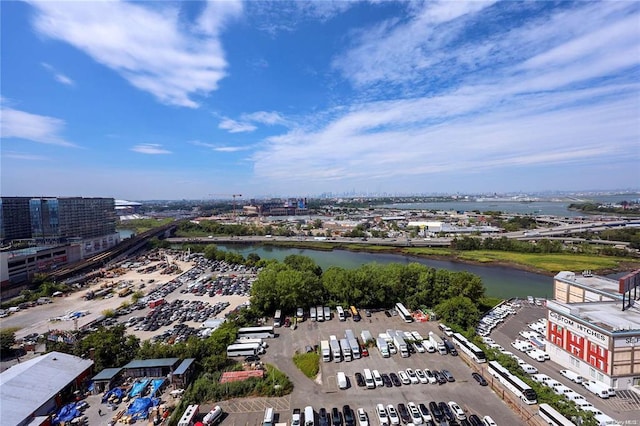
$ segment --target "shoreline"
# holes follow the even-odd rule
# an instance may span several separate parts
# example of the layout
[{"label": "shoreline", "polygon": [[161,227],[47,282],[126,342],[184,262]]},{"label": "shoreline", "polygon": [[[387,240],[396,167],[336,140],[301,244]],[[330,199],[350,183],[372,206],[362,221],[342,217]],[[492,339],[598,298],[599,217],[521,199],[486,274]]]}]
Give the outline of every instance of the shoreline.
[{"label": "shoreline", "polygon": [[[495,260],[484,262],[466,259],[461,258],[454,254],[450,255],[410,253],[405,250],[408,247],[390,246],[378,246],[380,249],[368,249],[367,246],[355,246],[348,244],[341,243],[335,244],[324,242],[315,243],[294,241],[290,242],[282,241],[276,242],[251,242],[251,245],[283,247],[304,249],[329,252],[337,250],[344,250],[352,252],[362,252],[372,254],[393,254],[416,258],[448,261],[463,264],[480,266],[501,267],[505,267],[552,277],[558,272],[553,272],[530,265],[507,261],[497,261]],[[636,261],[630,259],[627,261],[621,261],[618,268],[591,269],[593,272],[599,275],[607,275],[626,272],[640,268],[640,259]]]}]

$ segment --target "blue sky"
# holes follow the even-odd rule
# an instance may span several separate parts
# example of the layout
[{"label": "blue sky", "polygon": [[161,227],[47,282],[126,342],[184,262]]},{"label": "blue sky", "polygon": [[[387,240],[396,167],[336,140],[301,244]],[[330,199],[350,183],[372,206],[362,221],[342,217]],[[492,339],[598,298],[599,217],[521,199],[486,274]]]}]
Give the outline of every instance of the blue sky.
[{"label": "blue sky", "polygon": [[227,1],[149,2],[49,1],[3,2],[1,18],[1,190],[3,195],[105,196],[128,199],[204,199],[216,194],[311,196],[326,192],[415,193],[495,192],[639,188],[640,179],[640,3],[631,1],[586,2],[450,1],[408,2],[258,1]]}]

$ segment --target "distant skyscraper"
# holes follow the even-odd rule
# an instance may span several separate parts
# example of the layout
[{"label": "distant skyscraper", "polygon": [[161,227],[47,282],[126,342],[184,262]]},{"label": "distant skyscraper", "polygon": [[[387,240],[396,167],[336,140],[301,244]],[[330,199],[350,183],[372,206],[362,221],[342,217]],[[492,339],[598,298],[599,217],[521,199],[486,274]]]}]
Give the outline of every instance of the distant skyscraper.
[{"label": "distant skyscraper", "polygon": [[0,202],[2,215],[0,222],[3,241],[28,238],[49,241],[67,241],[75,239],[88,239],[116,233],[116,220],[114,198],[51,197],[2,197]]}]

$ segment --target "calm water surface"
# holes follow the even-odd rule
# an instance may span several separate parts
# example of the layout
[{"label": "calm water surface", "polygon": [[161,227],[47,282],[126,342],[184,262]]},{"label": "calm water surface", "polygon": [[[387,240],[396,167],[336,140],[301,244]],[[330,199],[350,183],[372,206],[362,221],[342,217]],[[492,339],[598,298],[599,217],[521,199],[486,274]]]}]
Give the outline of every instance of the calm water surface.
[{"label": "calm water surface", "polygon": [[452,271],[467,271],[481,277],[486,290],[486,295],[500,298],[525,297],[529,295],[537,297],[552,297],[553,278],[542,275],[505,267],[472,265],[443,260],[433,260],[395,254],[365,253],[342,250],[324,251],[307,249],[228,244],[216,246],[221,250],[234,251],[246,256],[251,253],[255,253],[264,259],[276,259],[282,261],[286,256],[294,254],[311,257],[324,271],[333,265],[347,269],[356,268],[363,264],[375,262],[382,264],[415,262],[439,269],[446,269]]}]

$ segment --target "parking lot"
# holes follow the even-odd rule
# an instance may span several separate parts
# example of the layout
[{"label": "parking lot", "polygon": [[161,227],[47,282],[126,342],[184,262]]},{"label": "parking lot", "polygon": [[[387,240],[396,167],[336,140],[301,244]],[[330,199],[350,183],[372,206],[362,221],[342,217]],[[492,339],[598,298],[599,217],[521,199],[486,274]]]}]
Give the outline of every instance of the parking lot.
[{"label": "parking lot", "polygon": [[[416,353],[407,358],[401,358],[399,353],[383,359],[376,347],[370,348],[370,355],[350,362],[321,362],[320,378],[315,382],[304,376],[291,361],[295,351],[304,352],[306,346],[319,345],[320,341],[332,335],[343,337],[346,329],[351,329],[359,337],[361,330],[368,330],[375,336],[389,329],[408,331],[417,331],[424,337],[428,336],[429,331],[438,332],[436,323],[405,323],[398,316],[388,317],[382,312],[374,312],[370,318],[365,317],[358,323],[349,318],[342,323],[334,316],[329,322],[314,322],[307,320],[298,324],[297,329],[277,328],[280,336],[269,342],[270,346],[263,360],[274,364],[288,375],[294,383],[294,391],[289,400],[277,407],[281,421],[289,421],[292,409],[312,405],[316,411],[322,406],[328,410],[334,407],[342,408],[343,404],[349,404],[354,411],[360,407],[365,409],[372,424],[377,424],[374,408],[379,402],[385,405],[413,402],[420,403],[456,401],[468,416],[473,413],[481,417],[489,415],[499,424],[521,424],[522,420],[487,387],[481,387],[471,376],[472,371],[460,358],[436,353]],[[439,370],[446,369],[453,374],[455,381],[440,385],[434,384],[416,384],[368,389],[356,385],[354,373],[362,373],[365,368],[376,369],[381,373],[397,372],[406,368]],[[226,408],[233,410],[230,419],[233,423],[258,424],[262,422],[263,404],[257,406],[224,402]],[[340,370],[347,375],[350,385],[348,389],[340,390],[335,377]]]},{"label": "parking lot", "polygon": [[604,399],[597,397],[580,385],[572,382],[560,374],[559,370],[566,368],[552,361],[539,362],[532,359],[525,354],[511,347],[510,343],[517,338],[522,338],[517,334],[522,330],[528,330],[527,325],[541,318],[546,317],[547,311],[544,306],[538,306],[524,302],[522,307],[515,316],[510,316],[491,333],[491,337],[499,344],[520,357],[538,369],[540,373],[547,375],[579,393],[599,410],[619,421],[623,421],[627,424],[640,424],[640,396],[632,391],[619,391],[615,397]]}]

